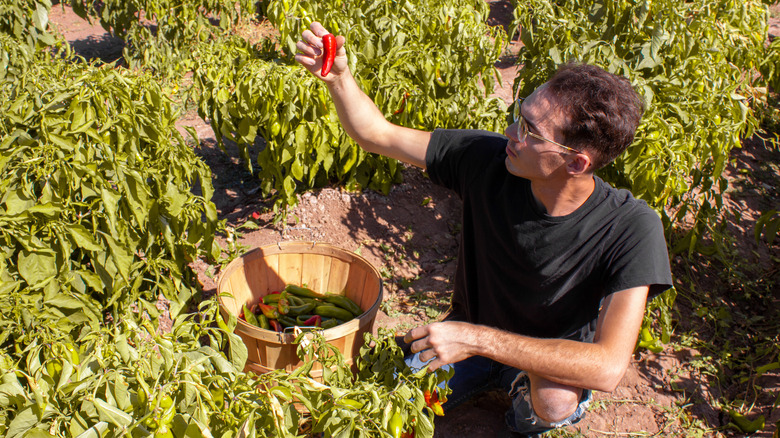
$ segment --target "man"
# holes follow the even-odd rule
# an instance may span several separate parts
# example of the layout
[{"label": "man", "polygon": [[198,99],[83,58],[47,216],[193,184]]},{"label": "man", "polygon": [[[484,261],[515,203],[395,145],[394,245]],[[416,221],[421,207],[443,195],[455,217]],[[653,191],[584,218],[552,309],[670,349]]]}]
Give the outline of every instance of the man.
[{"label": "man", "polygon": [[296,60],[327,84],[346,132],[363,148],[426,169],[432,181],[457,191],[464,203],[463,226],[451,312],[444,321],[413,329],[404,336],[415,356],[410,362],[427,363],[431,370],[450,365],[456,370],[449,384],[453,391],[444,408],[448,410],[481,391],[502,386],[509,392],[513,406],[507,414],[507,433],[535,434],[578,421],[589,404],[591,390],[614,391],[628,366],[643,317],[647,299],[672,286],[668,255],[660,219],[647,205],[624,190],[615,190],[593,174],[611,161],[631,143],[644,110],[642,100],[626,80],[592,66],[566,65],[547,83],[514,104],[515,120],[502,135],[474,130],[439,130],[427,132],[397,126],[388,122],[367,95],[361,91],[349,71],[343,37],[337,37],[338,52],[331,73],[323,79],[319,74],[323,27],[315,21],[298,42]]}]

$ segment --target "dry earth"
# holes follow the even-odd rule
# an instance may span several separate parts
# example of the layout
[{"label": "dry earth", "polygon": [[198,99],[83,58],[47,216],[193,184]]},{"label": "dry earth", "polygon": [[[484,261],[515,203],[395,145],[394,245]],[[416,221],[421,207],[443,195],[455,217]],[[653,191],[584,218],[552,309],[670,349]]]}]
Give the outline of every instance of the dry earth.
[{"label": "dry earth", "polygon": [[[216,193],[213,199],[222,218],[239,231],[239,242],[246,250],[287,240],[301,240],[334,244],[363,255],[386,275],[384,300],[375,325],[403,331],[436,318],[446,309],[455,267],[460,218],[460,202],[452,193],[431,184],[422,172],[408,167],[404,172],[404,183],[393,187],[388,197],[374,192],[350,193],[337,188],[327,188],[302,195],[288,222],[274,227],[269,213],[262,213],[267,206],[257,196],[259,183],[241,166],[236,148],[228,147],[227,155],[217,147],[213,131],[206,121],[191,112],[182,117],[179,125],[194,127],[200,139],[199,155],[212,169]],[[686,436],[691,429],[682,427],[697,422],[707,429],[722,427],[728,420],[709,403],[717,394],[706,377],[690,373],[685,365],[699,354],[688,347],[674,351],[668,348],[658,354],[643,352],[636,354],[618,389],[611,394],[597,393],[586,419],[566,430],[568,434],[579,432],[585,436]],[[435,437],[492,437],[500,428],[508,401],[505,395],[493,392],[479,397],[437,420]],[[100,26],[80,19],[67,7],[54,6],[50,19],[81,56],[112,61],[121,58],[122,41],[105,32]],[[766,160],[778,160],[757,141],[734,153],[738,166],[730,169],[731,178],[736,178],[740,168],[751,168]],[[495,94],[507,102],[511,101],[511,85],[517,68],[514,63],[519,44],[515,40],[497,66],[503,75],[503,85]],[[734,202],[747,218],[738,237],[748,252],[751,248],[750,224],[764,207],[747,196]],[[215,291],[219,268],[200,261],[193,265],[208,291]],[[491,24],[506,24],[511,17],[511,3],[492,0]],[[261,212],[258,230],[240,229],[253,212]],[[780,420],[780,409],[771,408],[764,412],[769,426]],[[780,386],[776,373],[764,386],[777,391]],[[778,35],[780,28],[775,13],[769,34]],[[775,428],[770,426],[753,436],[770,437]],[[723,436],[710,430],[703,436]],[[681,269],[675,260],[675,273]]]}]

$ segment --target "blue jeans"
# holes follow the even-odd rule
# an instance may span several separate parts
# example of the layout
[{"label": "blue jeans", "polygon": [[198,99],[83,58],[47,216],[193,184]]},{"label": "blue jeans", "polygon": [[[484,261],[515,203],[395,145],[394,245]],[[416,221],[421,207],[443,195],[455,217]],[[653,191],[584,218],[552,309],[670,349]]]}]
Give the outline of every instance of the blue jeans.
[{"label": "blue jeans", "polygon": [[[473,356],[465,360],[446,366],[456,369],[448,384],[452,392],[448,398],[447,402],[441,405],[446,413],[481,392],[496,389],[504,389],[508,394],[512,402],[512,408],[506,412],[506,424],[509,429],[520,434],[539,434],[555,428],[567,426],[578,422],[583,416],[591,400],[591,390],[584,390],[577,408],[571,416],[559,422],[551,423],[541,419],[534,412],[531,399],[529,378],[525,372],[480,356]],[[412,369],[419,370],[426,364],[419,359],[419,352],[407,357],[406,362]]]}]

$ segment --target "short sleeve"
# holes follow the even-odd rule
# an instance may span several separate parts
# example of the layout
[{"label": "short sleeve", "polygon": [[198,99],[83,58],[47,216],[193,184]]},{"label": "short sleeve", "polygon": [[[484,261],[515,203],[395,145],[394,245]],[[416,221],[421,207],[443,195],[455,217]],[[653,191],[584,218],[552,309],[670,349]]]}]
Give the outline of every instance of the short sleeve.
[{"label": "short sleeve", "polygon": [[497,155],[504,154],[507,142],[507,138],[501,135],[487,131],[475,130],[452,130],[438,129],[433,132],[426,154],[426,169],[432,181],[437,184],[446,187],[455,191],[462,197],[466,187],[490,162],[496,159]]},{"label": "short sleeve", "polygon": [[667,246],[664,236],[662,222],[655,212],[643,203],[644,208],[622,219],[622,225],[619,230],[610,253],[609,269],[606,276],[605,289],[606,294],[641,286],[650,286],[649,299],[653,298],[673,286]]}]

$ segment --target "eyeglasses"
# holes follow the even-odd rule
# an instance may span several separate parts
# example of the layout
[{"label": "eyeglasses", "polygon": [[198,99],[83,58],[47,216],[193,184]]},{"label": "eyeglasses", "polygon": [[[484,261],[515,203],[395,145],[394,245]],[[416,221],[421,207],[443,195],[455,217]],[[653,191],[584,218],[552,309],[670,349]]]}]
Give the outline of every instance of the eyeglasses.
[{"label": "eyeglasses", "polygon": [[521,108],[524,98],[517,98],[514,105],[513,113],[514,121],[517,125],[517,139],[522,142],[525,142],[526,137],[530,136],[539,140],[551,143],[567,150],[579,154],[584,153],[580,151],[561,144],[533,133],[529,131],[527,124],[522,115]]}]

